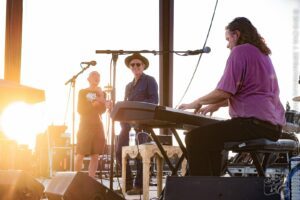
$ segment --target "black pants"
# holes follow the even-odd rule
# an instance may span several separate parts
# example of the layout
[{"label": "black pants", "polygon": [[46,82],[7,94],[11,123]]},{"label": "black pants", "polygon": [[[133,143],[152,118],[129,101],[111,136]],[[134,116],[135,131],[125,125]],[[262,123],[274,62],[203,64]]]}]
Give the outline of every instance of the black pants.
[{"label": "black pants", "polygon": [[197,128],[187,133],[186,138],[186,146],[188,154],[189,172],[190,176],[219,176],[221,175],[224,162],[227,158],[228,152],[224,152],[224,143],[231,141],[239,141],[252,139],[265,138],[275,141],[279,139],[281,133],[281,129],[276,126],[269,125],[253,118],[236,118],[230,120],[222,121],[215,124],[210,125]]}]

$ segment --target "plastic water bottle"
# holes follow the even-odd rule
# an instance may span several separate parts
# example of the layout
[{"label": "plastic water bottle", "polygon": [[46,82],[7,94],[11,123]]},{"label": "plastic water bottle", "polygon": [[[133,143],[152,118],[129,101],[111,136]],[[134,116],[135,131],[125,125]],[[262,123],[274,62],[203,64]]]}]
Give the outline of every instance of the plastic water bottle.
[{"label": "plastic water bottle", "polygon": [[132,128],[131,129],[129,133],[129,146],[133,146],[137,143],[135,141],[136,134],[135,130]]},{"label": "plastic water bottle", "polygon": [[[291,177],[291,195],[291,199],[294,200],[299,200],[300,198],[300,170],[297,170],[295,174]],[[296,165],[300,163],[300,156],[296,156],[298,157],[292,157],[290,161],[290,169],[293,169]]]}]

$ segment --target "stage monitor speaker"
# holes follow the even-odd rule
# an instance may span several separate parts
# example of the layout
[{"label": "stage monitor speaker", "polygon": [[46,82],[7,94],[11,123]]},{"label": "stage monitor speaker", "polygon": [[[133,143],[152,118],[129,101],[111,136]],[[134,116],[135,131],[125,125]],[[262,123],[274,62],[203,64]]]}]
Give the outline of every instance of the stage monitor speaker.
[{"label": "stage monitor speaker", "polygon": [[56,172],[56,174],[50,181],[45,190],[45,194],[48,200],[62,200],[60,199],[67,200],[126,200],[115,192],[106,187],[94,179],[89,176],[85,173],[81,172]]},{"label": "stage monitor speaker", "polygon": [[23,171],[19,170],[0,170],[0,200],[39,200],[42,198],[43,194],[44,188],[43,184],[42,184],[36,180],[31,176]]},{"label": "stage monitor speaker", "polygon": [[282,186],[281,180],[275,180],[270,178],[258,177],[209,177],[204,176],[202,177],[198,176],[176,177],[171,176],[167,177],[165,189],[164,194],[164,200],[200,200],[253,200],[280,200],[280,190]]}]

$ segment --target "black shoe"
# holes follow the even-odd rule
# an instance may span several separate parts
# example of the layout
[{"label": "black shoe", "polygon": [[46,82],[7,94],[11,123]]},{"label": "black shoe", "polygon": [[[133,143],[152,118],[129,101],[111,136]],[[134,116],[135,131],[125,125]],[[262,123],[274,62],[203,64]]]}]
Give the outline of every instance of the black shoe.
[{"label": "black shoe", "polygon": [[115,194],[116,192],[117,194],[122,196],[123,194],[121,189],[114,190]]},{"label": "black shoe", "polygon": [[126,192],[133,189],[133,181],[131,180],[126,180]]},{"label": "black shoe", "polygon": [[157,186],[157,183],[153,181],[150,181],[149,184],[149,186]]},{"label": "black shoe", "polygon": [[132,189],[126,192],[128,196],[129,195],[138,195],[143,194],[143,192],[142,188],[134,187]]}]

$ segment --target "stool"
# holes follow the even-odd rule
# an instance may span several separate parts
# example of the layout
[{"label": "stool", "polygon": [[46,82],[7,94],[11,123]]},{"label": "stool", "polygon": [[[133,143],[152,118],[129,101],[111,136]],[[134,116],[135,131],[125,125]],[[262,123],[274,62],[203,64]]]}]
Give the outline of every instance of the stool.
[{"label": "stool", "polygon": [[[159,196],[162,191],[162,181],[163,157],[157,145],[153,144],[142,144],[137,147],[138,146],[126,146],[122,147],[122,191],[125,195],[126,191],[126,167],[127,159],[130,158],[135,158],[139,157],[142,159],[143,167],[143,199],[145,200],[149,199],[149,189],[150,173],[149,175],[150,167],[150,161],[152,157],[156,157],[157,161],[156,163],[157,165],[157,196]],[[175,154],[179,157],[183,154],[179,146],[171,146],[163,145],[163,147],[168,157],[168,158],[173,157]],[[182,163],[182,172],[184,175],[185,171],[186,163],[185,159]]]},{"label": "stool", "polygon": [[[298,150],[299,146],[299,145],[296,141],[289,139],[280,139],[277,141],[273,141],[266,139],[255,139],[251,140],[235,142],[228,142],[224,144],[224,149],[230,151],[230,150],[234,152],[240,153],[245,152],[250,153],[252,159],[256,169],[259,176],[265,177],[266,175],[265,173],[269,163],[270,157],[272,153],[286,153],[288,159],[288,153],[294,151]],[[259,154],[263,155],[262,159],[259,158]]]}]

